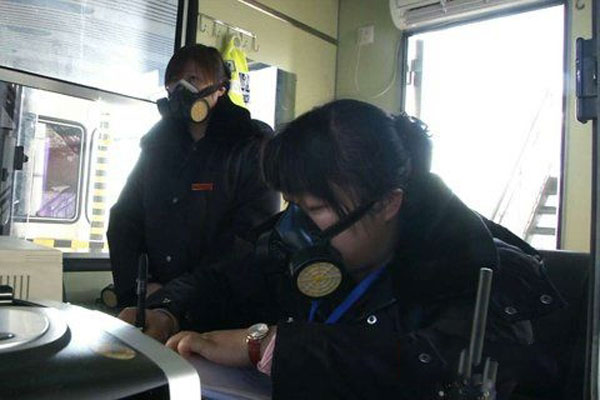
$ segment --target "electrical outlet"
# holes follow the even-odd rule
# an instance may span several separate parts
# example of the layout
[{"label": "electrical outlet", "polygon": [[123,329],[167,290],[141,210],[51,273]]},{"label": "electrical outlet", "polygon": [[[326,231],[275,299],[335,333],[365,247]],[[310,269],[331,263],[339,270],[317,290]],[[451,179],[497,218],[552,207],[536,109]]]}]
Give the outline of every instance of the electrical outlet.
[{"label": "electrical outlet", "polygon": [[359,27],[357,33],[357,44],[360,46],[371,44],[374,42],[374,26],[372,23],[371,25],[363,26],[364,27]]}]

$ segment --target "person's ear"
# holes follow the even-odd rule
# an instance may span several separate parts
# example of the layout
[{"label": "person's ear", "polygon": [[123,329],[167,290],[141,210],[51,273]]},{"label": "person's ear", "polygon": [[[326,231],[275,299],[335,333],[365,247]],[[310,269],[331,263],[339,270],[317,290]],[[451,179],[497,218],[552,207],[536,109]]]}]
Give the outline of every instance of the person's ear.
[{"label": "person's ear", "polygon": [[217,98],[218,98],[225,94],[226,93],[226,89],[223,85],[222,87],[218,89],[215,93],[217,94]]},{"label": "person's ear", "polygon": [[395,219],[402,206],[403,202],[403,189],[395,189],[386,195],[382,201],[382,205],[381,212],[385,221],[387,222]]}]

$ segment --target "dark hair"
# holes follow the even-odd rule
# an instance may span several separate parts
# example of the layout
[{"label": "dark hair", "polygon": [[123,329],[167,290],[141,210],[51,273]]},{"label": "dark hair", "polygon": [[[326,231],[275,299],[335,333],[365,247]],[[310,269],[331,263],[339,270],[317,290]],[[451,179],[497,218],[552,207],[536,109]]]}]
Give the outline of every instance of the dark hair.
[{"label": "dark hair", "polygon": [[297,118],[265,146],[263,158],[263,169],[264,179],[272,188],[292,195],[311,194],[326,201],[341,216],[347,212],[334,188],[350,194],[351,200],[359,205],[382,198],[391,191],[398,188],[406,190],[410,181],[430,172],[431,146],[426,127],[423,123],[404,114],[392,117],[375,106],[355,100],[338,100],[319,107]]},{"label": "dark hair", "polygon": [[177,50],[170,60],[166,68],[164,82],[168,84],[174,81],[176,76],[180,75],[185,65],[189,61],[194,61],[203,78],[208,80],[209,83],[217,83],[224,82],[229,83],[231,76],[230,70],[225,63],[219,52],[216,48],[207,46],[200,44],[194,44],[185,46]]}]

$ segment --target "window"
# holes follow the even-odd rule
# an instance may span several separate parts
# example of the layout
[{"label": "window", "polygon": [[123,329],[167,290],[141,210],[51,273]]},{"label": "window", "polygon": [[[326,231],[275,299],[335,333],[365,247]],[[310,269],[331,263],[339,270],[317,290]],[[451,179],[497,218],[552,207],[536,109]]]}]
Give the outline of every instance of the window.
[{"label": "window", "polygon": [[409,70],[405,88],[405,107],[407,112],[420,118],[429,125],[433,136],[434,150],[432,167],[467,205],[491,219],[504,225],[536,247],[556,248],[556,240],[562,119],[564,6],[560,5],[412,35],[408,39]]},{"label": "window", "polygon": [[[108,252],[105,235],[110,207],[114,204],[139,154],[139,140],[159,118],[154,100],[165,95],[163,81],[165,69],[175,47],[179,0],[0,0],[0,118],[0,158],[3,175],[0,184],[0,232],[71,252]],[[13,157],[19,150],[30,159],[13,172]],[[18,89],[13,93],[3,89],[14,86]]]},{"label": "window", "polygon": [[88,0],[84,1],[70,0],[0,0],[0,65],[12,68],[114,92],[154,100],[162,94],[164,70],[174,48],[178,0]]},{"label": "window", "polygon": [[14,171],[14,188],[10,229],[9,234],[69,252],[107,252],[105,232],[107,227],[110,208],[116,201],[140,151],[139,140],[160,117],[155,104],[136,100],[124,101],[93,101],[26,87],[18,87],[20,107],[16,132],[16,144],[23,147],[24,153],[29,157],[22,170]]},{"label": "window", "polygon": [[34,155],[31,168],[31,187],[25,202],[20,203],[19,211],[25,211],[24,215],[28,215],[33,218],[52,219],[71,221],[76,220],[80,195],[81,164],[84,135],[83,127],[73,122],[64,121],[55,121],[41,116],[35,128],[35,134],[33,148]]}]

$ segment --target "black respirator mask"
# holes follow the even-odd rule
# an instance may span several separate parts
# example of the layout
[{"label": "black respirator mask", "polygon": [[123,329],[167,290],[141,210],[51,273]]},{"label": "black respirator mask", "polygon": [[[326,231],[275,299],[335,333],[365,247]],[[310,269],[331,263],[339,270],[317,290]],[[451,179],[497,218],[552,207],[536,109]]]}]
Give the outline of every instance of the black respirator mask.
[{"label": "black respirator mask", "polygon": [[341,254],[329,244],[331,239],[354,224],[367,213],[375,202],[371,202],[358,208],[335,224],[323,231],[295,204],[290,204],[280,217],[271,230],[260,235],[257,244],[257,255],[287,263],[288,271],[294,285],[301,294],[312,300],[328,297],[347,284],[349,279],[344,268]]},{"label": "black respirator mask", "polygon": [[200,91],[184,79],[178,81],[173,89],[167,98],[162,98],[157,101],[157,106],[160,113],[163,118],[169,117],[199,123],[205,121],[209,116],[211,109],[209,104],[206,98],[221,88],[225,86],[224,82],[217,83],[206,88]]}]

